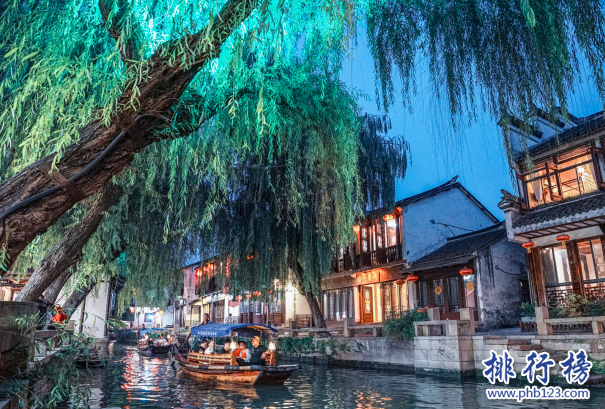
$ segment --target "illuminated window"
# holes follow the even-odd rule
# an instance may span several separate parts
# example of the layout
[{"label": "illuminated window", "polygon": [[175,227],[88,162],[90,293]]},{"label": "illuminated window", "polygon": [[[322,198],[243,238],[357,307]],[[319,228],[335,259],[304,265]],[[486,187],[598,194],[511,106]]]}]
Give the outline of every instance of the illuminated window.
[{"label": "illuminated window", "polygon": [[595,172],[594,161],[590,146],[584,146],[563,154],[552,157],[540,162],[535,163],[534,169],[523,175],[528,204],[530,208],[546,203],[559,201],[595,191],[598,187],[597,182],[600,178]]}]

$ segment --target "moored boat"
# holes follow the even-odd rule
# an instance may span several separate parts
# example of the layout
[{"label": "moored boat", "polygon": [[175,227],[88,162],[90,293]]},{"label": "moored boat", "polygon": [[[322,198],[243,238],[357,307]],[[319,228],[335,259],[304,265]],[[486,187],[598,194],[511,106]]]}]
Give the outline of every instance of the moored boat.
[{"label": "moored boat", "polygon": [[157,355],[162,354],[167,354],[170,350],[172,345],[171,340],[171,336],[167,330],[159,328],[153,328],[149,329],[141,330],[138,335],[138,349],[140,353]]},{"label": "moored boat", "polygon": [[[184,357],[175,347],[173,358],[183,372],[195,378],[249,384],[283,384],[295,370],[300,369],[300,364],[286,365],[275,365],[275,347],[266,352],[268,365],[238,365],[233,351],[229,354],[215,354],[211,355],[190,351],[188,357]],[[244,337],[248,338],[256,335],[266,339],[272,339],[278,331],[268,326],[251,324],[206,324],[191,328],[191,334],[200,337]]]}]

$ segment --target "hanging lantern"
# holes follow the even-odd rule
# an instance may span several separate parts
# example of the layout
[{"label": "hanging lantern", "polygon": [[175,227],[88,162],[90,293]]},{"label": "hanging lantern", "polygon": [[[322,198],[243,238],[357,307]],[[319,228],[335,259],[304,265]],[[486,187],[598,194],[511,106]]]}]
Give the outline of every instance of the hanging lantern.
[{"label": "hanging lantern", "polygon": [[561,234],[556,237],[557,242],[558,241],[561,242],[564,247],[566,243],[566,242],[570,240],[570,236],[566,234]]},{"label": "hanging lantern", "polygon": [[418,276],[412,274],[412,275],[407,276],[406,281],[414,283],[415,282],[418,280]]},{"label": "hanging lantern", "polygon": [[528,241],[522,244],[523,249],[524,248],[528,250],[526,251],[529,253],[531,253],[531,249],[535,247],[535,243],[531,241]]},{"label": "hanging lantern", "polygon": [[239,301],[240,301],[244,298],[240,295],[239,295],[235,298]]},{"label": "hanging lantern", "polygon": [[406,280],[402,279],[398,279],[400,280],[396,280],[395,283],[397,285],[402,285],[406,283]]},{"label": "hanging lantern", "polygon": [[356,234],[359,234],[360,230],[360,226],[359,225],[355,225],[354,227],[353,225],[353,229]]},{"label": "hanging lantern", "polygon": [[383,220],[388,222],[389,221],[394,220],[394,215],[392,214],[387,214],[383,216]]},{"label": "hanging lantern", "polygon": [[473,270],[467,267],[465,267],[460,270],[460,274],[463,276],[471,275],[473,274]]},{"label": "hanging lantern", "polygon": [[248,299],[252,297],[252,295],[250,294],[246,294],[246,296]]}]

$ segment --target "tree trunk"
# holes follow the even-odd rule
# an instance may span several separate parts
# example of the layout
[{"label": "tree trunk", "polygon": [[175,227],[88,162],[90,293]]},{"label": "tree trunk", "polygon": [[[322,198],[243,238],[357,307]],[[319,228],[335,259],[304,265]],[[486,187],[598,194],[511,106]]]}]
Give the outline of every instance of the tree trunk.
[{"label": "tree trunk", "polygon": [[67,281],[73,274],[72,267],[75,269],[76,265],[75,264],[67,269],[56,279],[52,283],[47,289],[44,293],[44,298],[51,303],[55,303],[61,290]]},{"label": "tree trunk", "polygon": [[[132,85],[123,92],[116,105],[124,108],[118,112],[107,127],[100,119],[93,120],[80,131],[80,139],[67,147],[56,165],[57,169],[48,173],[56,155],[50,155],[30,165],[0,185],[0,241],[3,251],[3,270],[9,270],[19,254],[34,238],[56,222],[58,218],[80,200],[100,191],[107,181],[131,162],[136,154],[146,146],[168,135],[159,136],[157,132],[171,125],[167,119],[172,117],[182,95],[201,67],[219,54],[222,45],[256,7],[260,0],[229,0],[212,21],[212,26],[203,29],[199,32],[162,45],[146,63],[148,74],[145,80],[137,84],[136,97],[138,104],[135,110],[131,103],[133,92]],[[178,53],[179,47],[197,51],[189,66],[168,63],[170,56]],[[193,130],[186,126],[174,137],[183,137]],[[33,196],[47,191],[44,197]],[[173,125],[173,129],[181,129],[178,123]],[[197,127],[204,121],[200,118]]]},{"label": "tree trunk", "polygon": [[34,301],[69,268],[81,260],[83,248],[97,229],[106,211],[116,203],[123,193],[121,187],[113,185],[103,191],[94,201],[81,221],[67,231],[58,242],[40,262],[27,283],[17,297],[15,301]]},{"label": "tree trunk", "polygon": [[96,284],[96,280],[86,276],[86,281],[88,284],[82,288],[78,288],[74,289],[65,303],[62,308],[69,319],[79,306],[85,299],[92,290]]},{"label": "tree trunk", "polygon": [[[312,292],[303,290],[304,284],[302,274],[302,266],[300,266],[300,263],[296,262],[294,268],[292,268],[293,273],[297,280],[301,289],[308,303],[310,308],[313,321],[314,327],[319,328],[327,328],[322,312],[317,299]],[[325,336],[330,336],[329,331],[324,333],[318,333],[318,335]]]}]

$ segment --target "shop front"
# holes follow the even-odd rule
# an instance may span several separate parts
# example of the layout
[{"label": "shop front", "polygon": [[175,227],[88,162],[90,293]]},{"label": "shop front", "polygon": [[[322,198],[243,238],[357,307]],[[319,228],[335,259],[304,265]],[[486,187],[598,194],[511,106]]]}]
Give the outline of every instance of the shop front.
[{"label": "shop front", "polygon": [[[426,308],[434,308],[436,307],[440,309],[442,319],[456,320],[460,319],[460,308],[475,308],[476,306],[476,276],[474,272],[463,275],[459,272],[464,269],[466,265],[458,265],[451,267],[434,269],[420,272],[418,273],[419,279],[416,283],[417,289],[417,308],[421,309]],[[477,310],[475,309],[476,319],[478,320]]]},{"label": "shop front", "polygon": [[344,275],[340,274],[325,278],[323,285],[324,289],[321,300],[324,318],[328,324],[346,320],[362,323],[378,323],[390,318],[398,317],[401,312],[408,309],[408,297],[407,284],[399,274],[400,268],[384,268]]}]

